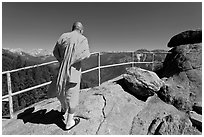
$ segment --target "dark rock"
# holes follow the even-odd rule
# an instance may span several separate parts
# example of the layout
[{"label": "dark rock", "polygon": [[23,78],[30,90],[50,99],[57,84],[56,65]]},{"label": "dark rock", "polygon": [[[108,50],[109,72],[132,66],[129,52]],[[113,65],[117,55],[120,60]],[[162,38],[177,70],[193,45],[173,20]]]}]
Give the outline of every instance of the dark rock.
[{"label": "dark rock", "polygon": [[154,72],[150,71],[135,67],[132,67],[127,69],[127,73],[128,74],[124,75],[124,83],[133,95],[137,96],[148,97],[153,95],[154,93],[159,91],[160,89],[164,84],[164,83]]},{"label": "dark rock", "polygon": [[159,73],[159,69],[160,71],[163,67],[163,63],[161,62],[156,62],[155,64],[154,62],[153,71],[154,72],[158,75],[161,75],[157,73]]},{"label": "dark rock", "polygon": [[193,108],[192,106],[193,110],[194,111],[197,113],[202,115],[202,102],[196,102],[198,103],[194,103]]},{"label": "dark rock", "polygon": [[171,105],[165,103],[156,96],[154,96],[147,99],[147,106],[134,117],[131,130],[130,129],[130,134],[135,135],[182,135],[182,134],[186,135],[197,134],[202,134],[197,129],[193,127],[191,122],[188,117],[185,113],[178,110],[174,107]]},{"label": "dark rock", "polygon": [[[177,46],[170,50],[171,52],[172,53],[168,54],[165,60],[159,76],[162,78],[166,77],[165,84],[158,93],[158,94],[161,98],[163,100],[174,105],[174,106],[180,110],[189,111],[193,109],[194,108],[195,110],[194,104],[197,104],[198,102],[202,102],[202,70],[201,72],[202,62],[202,52],[201,43],[199,44],[193,44]],[[200,107],[202,108],[202,103],[201,103]]]},{"label": "dark rock", "polygon": [[[202,114],[202,46],[201,39],[202,31],[187,31],[173,37],[168,44],[168,47],[173,47],[169,52],[171,53],[167,55],[163,64],[163,68],[162,68],[156,72],[165,83],[163,87],[157,93],[160,98],[167,103],[171,104],[180,110],[187,112],[192,112],[192,110],[199,114]],[[190,119],[194,126],[201,131],[202,127],[201,122],[191,117]]]},{"label": "dark rock", "polygon": [[202,41],[202,30],[198,30],[192,31],[194,30],[189,30],[184,32],[183,32],[176,35],[171,38],[167,46],[170,47],[175,47],[181,45],[190,44],[201,43]]},{"label": "dark rock", "polygon": [[202,131],[202,115],[200,115],[193,111],[191,111],[189,112],[191,123],[192,121],[193,126],[197,128],[201,133]]},{"label": "dark rock", "polygon": [[202,49],[201,45],[203,44],[199,43],[201,44],[197,44],[191,45],[193,44],[185,45],[178,46],[174,48],[173,48],[168,52],[171,52],[167,55],[163,64],[162,75],[159,76],[162,77],[169,77],[180,72],[189,70],[194,69],[200,69],[202,65]]},{"label": "dark rock", "polygon": [[161,90],[157,93],[160,98],[167,103],[174,105],[177,109],[184,111],[191,111],[192,109],[193,104],[192,99],[193,101],[193,96],[190,96],[190,94],[189,87],[181,84],[179,84],[172,78],[170,78],[165,81],[165,86],[162,87]]}]

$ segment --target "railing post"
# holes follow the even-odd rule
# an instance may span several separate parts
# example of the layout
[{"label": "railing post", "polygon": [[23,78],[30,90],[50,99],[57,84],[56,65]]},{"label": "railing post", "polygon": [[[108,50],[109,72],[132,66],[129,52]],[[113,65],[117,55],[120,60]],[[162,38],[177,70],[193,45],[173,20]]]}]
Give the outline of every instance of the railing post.
[{"label": "railing post", "polygon": [[10,73],[7,73],[7,84],[8,88],[9,100],[9,106],[10,118],[13,118],[13,105],[12,94],[11,81]]},{"label": "railing post", "polygon": [[134,52],[133,50],[132,54],[133,64],[132,62],[132,67],[134,67]]},{"label": "railing post", "polygon": [[98,57],[98,65],[99,69],[98,67],[99,71],[98,70],[99,74],[98,72],[98,79],[99,85],[100,87],[101,80],[101,76],[100,72],[101,74],[100,69],[100,65],[101,67],[100,62],[100,52],[97,54],[99,54]]},{"label": "railing post", "polygon": [[153,61],[152,66],[152,72],[154,69],[154,54],[156,53],[153,53],[153,59],[152,63]]}]

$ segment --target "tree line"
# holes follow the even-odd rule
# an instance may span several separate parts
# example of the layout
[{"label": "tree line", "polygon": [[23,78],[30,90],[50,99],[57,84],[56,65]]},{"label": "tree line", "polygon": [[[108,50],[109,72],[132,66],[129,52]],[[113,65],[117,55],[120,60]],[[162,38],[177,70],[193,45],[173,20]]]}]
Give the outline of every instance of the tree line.
[{"label": "tree line", "polygon": [[[10,74],[12,83],[11,84],[12,93],[37,85],[50,81],[53,78],[54,70],[52,67],[48,66],[42,66],[40,67],[23,70],[16,72],[14,72]],[[16,111],[26,107],[32,104],[40,101],[46,98],[46,94],[48,86],[44,86],[44,87],[39,88],[20,94],[13,96],[13,107],[14,111]],[[25,60],[20,56],[13,56],[9,54],[4,53],[2,57],[2,70],[5,71],[9,70],[16,69],[37,64],[39,64],[37,62],[33,62],[26,60]],[[5,73],[3,76],[2,74],[2,95],[4,95],[8,94],[7,82],[7,78]],[[8,102],[2,102],[2,115],[5,115],[9,113]]]}]

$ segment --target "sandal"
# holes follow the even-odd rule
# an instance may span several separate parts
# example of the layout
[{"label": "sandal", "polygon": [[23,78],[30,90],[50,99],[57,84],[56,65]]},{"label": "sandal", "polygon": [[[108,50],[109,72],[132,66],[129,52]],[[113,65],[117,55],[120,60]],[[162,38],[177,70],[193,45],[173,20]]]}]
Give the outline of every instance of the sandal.
[{"label": "sandal", "polygon": [[75,123],[74,125],[67,129],[66,128],[65,126],[66,131],[67,130],[70,130],[80,123],[80,118],[76,118],[74,119]]}]

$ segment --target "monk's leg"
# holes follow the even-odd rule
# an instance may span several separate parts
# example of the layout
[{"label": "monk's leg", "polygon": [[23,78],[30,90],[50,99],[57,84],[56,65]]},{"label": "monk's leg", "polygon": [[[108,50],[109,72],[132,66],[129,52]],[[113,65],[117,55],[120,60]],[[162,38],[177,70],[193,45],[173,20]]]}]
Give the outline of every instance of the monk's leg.
[{"label": "monk's leg", "polygon": [[62,113],[66,113],[67,109],[68,109],[68,105],[66,100],[66,96],[65,95],[64,96],[62,92],[61,94],[57,96],[58,100],[60,101],[61,107],[61,111]]},{"label": "monk's leg", "polygon": [[79,93],[80,83],[76,83],[74,87],[68,89],[70,90],[67,91],[67,95],[66,95],[69,107],[67,116],[66,125],[66,129],[68,129],[74,125],[75,124],[74,117],[74,116],[76,109],[77,106],[79,101]]}]

